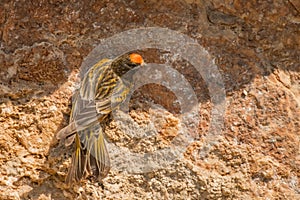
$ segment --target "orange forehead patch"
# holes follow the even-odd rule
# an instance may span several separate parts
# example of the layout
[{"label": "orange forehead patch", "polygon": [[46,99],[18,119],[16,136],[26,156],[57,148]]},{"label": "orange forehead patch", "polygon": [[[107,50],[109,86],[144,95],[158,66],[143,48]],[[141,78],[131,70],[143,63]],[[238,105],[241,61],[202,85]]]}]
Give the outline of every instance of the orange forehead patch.
[{"label": "orange forehead patch", "polygon": [[141,64],[144,62],[142,56],[138,54],[134,53],[133,53],[131,54],[130,55],[130,61],[134,63]]}]

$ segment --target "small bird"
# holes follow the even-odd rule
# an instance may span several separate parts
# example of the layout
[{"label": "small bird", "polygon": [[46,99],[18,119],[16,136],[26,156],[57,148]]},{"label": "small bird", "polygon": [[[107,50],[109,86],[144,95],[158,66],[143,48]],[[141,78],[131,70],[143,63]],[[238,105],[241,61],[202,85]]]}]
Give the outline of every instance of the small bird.
[{"label": "small bird", "polygon": [[[114,59],[103,59],[93,66],[89,70],[85,75],[81,83],[80,87],[73,96],[71,116],[69,125],[60,130],[57,134],[57,139],[65,139],[65,146],[72,144],[75,138],[75,152],[73,153],[71,166],[69,169],[66,179],[66,184],[71,184],[74,180],[77,182],[91,174],[96,180],[100,181],[105,177],[106,177],[110,169],[110,162],[108,152],[106,146],[105,147],[103,128],[106,122],[109,120],[111,112],[118,107],[118,105],[124,101],[130,90],[130,76],[121,77],[131,70],[136,69],[144,64],[142,56],[136,53],[127,53]],[[112,96],[117,96],[118,97],[113,99],[117,102],[112,102]]]}]

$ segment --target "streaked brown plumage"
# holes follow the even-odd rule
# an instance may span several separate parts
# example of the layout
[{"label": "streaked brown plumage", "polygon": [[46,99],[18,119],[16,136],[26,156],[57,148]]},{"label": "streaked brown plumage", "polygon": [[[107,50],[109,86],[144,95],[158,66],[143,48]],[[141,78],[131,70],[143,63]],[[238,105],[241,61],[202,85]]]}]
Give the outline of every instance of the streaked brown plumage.
[{"label": "streaked brown plumage", "polygon": [[[113,60],[107,59],[102,60],[89,69],[84,78],[79,89],[74,95],[72,105],[72,110],[70,120],[70,124],[58,132],[57,137],[59,139],[65,139],[65,144],[70,145],[75,140],[76,149],[72,157],[72,162],[66,180],[68,184],[72,183],[74,180],[77,181],[89,175],[92,175],[100,181],[107,175],[110,169],[110,163],[108,153],[105,145],[103,131],[103,125],[109,117],[110,113],[115,109],[118,104],[124,101],[129,91],[129,85],[126,83],[130,80],[124,80],[120,77],[132,69],[143,64],[143,58],[138,54],[133,53],[131,54],[125,54]],[[111,104],[111,98],[113,93],[119,95],[117,99],[117,103]],[[119,80],[121,84],[117,84]]]}]

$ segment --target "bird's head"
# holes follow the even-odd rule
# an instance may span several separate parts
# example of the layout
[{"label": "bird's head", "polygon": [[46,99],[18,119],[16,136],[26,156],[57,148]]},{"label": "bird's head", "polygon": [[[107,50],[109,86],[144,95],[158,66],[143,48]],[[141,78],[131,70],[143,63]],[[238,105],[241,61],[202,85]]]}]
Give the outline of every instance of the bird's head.
[{"label": "bird's head", "polygon": [[112,68],[115,73],[119,76],[121,76],[125,74],[136,67],[144,65],[144,61],[141,55],[136,53],[129,53],[121,56],[112,61]]}]

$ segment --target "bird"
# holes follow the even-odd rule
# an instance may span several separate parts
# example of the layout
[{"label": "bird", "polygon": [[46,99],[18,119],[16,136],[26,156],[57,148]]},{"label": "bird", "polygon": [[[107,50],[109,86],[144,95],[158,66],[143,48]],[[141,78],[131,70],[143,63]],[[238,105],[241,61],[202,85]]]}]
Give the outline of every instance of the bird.
[{"label": "bird", "polygon": [[[104,58],[90,68],[84,76],[79,88],[75,93],[72,99],[72,107],[69,124],[58,132],[56,137],[60,140],[64,140],[67,147],[75,141],[75,150],[72,156],[71,164],[66,179],[67,185],[80,180],[90,175],[100,182],[106,177],[110,170],[110,160],[104,138],[104,127],[106,122],[110,119],[112,111],[119,108],[117,106],[124,102],[130,90],[132,76],[124,76],[128,72],[133,71],[144,65],[143,57],[137,53],[126,53],[113,59]],[[118,98],[111,98],[116,95]]]}]

